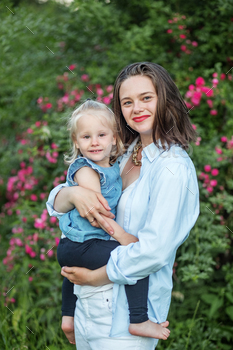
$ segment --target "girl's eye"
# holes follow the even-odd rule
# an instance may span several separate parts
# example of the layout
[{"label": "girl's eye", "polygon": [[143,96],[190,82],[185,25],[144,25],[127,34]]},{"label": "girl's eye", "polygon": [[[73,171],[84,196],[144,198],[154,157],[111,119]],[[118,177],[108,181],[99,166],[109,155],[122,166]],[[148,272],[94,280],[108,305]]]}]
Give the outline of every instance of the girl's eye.
[{"label": "girl's eye", "polygon": [[88,139],[90,137],[88,136],[84,136],[84,139]]},{"label": "girl's eye", "polygon": [[101,137],[105,136],[105,134],[100,134]]},{"label": "girl's eye", "polygon": [[124,105],[128,105],[132,102],[128,101],[124,103],[122,104]]},{"label": "girl's eye", "polygon": [[151,99],[151,96],[145,96],[144,99],[149,100],[147,99]]}]

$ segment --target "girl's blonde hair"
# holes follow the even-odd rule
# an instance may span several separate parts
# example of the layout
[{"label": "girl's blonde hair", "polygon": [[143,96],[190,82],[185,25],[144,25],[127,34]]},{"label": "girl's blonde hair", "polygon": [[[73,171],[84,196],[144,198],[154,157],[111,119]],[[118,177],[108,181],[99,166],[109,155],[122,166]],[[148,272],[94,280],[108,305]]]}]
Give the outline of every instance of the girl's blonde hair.
[{"label": "girl's blonde hair", "polygon": [[66,164],[70,164],[74,162],[78,155],[82,155],[80,151],[76,146],[74,141],[78,130],[77,123],[78,119],[82,116],[88,114],[87,112],[101,119],[105,118],[116,139],[116,145],[113,146],[110,155],[110,162],[113,163],[115,162],[118,156],[122,155],[125,151],[124,146],[118,132],[117,127],[115,116],[111,109],[109,108],[103,103],[91,100],[92,99],[88,99],[76,109],[74,111],[68,121],[67,125],[67,129],[69,132],[71,144],[70,154],[65,154],[64,160]]}]

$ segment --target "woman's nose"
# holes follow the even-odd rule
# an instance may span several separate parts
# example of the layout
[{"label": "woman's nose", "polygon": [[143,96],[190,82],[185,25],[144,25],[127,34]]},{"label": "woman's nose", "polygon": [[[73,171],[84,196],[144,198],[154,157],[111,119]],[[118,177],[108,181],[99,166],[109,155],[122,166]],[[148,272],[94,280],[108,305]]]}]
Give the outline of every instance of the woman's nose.
[{"label": "woman's nose", "polygon": [[143,111],[144,109],[141,103],[139,102],[135,102],[134,105],[134,109],[133,110],[135,114],[137,114]]}]

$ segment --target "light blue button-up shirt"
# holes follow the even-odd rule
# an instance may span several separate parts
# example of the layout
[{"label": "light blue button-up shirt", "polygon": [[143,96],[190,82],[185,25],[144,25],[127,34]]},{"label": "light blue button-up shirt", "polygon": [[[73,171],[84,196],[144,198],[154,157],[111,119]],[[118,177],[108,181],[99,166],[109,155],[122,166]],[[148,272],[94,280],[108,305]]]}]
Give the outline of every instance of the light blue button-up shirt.
[{"label": "light blue button-up shirt", "polygon": [[[139,238],[139,242],[132,243],[127,246],[120,246],[113,250],[107,266],[107,273],[110,280],[114,282],[113,293],[113,316],[112,327],[110,336],[118,337],[123,336],[128,336],[129,314],[127,301],[125,293],[124,284],[135,284],[137,280],[149,275],[148,316],[152,321],[160,323],[166,320],[171,300],[173,266],[177,249],[187,238],[199,215],[199,189],[194,165],[186,152],[177,145],[172,145],[170,150],[163,150],[152,143],[142,150],[142,164],[139,177],[126,202],[124,221],[124,227],[125,231],[134,235]],[[65,185],[60,185],[51,192],[47,205],[50,215],[60,216],[53,210],[53,202],[57,192]],[[125,157],[129,157],[137,140],[137,138],[131,145],[125,155],[118,159],[121,163]]]}]

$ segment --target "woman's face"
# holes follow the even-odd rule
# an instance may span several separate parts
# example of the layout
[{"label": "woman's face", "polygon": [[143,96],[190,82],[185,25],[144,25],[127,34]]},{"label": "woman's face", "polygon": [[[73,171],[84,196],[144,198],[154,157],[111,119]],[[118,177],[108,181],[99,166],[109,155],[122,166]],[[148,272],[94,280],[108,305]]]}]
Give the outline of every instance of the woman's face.
[{"label": "woman's face", "polygon": [[137,75],[129,78],[124,81],[121,85],[119,92],[119,96],[121,107],[122,112],[125,119],[128,125],[134,130],[140,133],[142,144],[145,146],[153,142],[152,133],[152,129],[155,117],[156,108],[157,100],[157,95],[153,84],[150,78],[146,76]]}]

